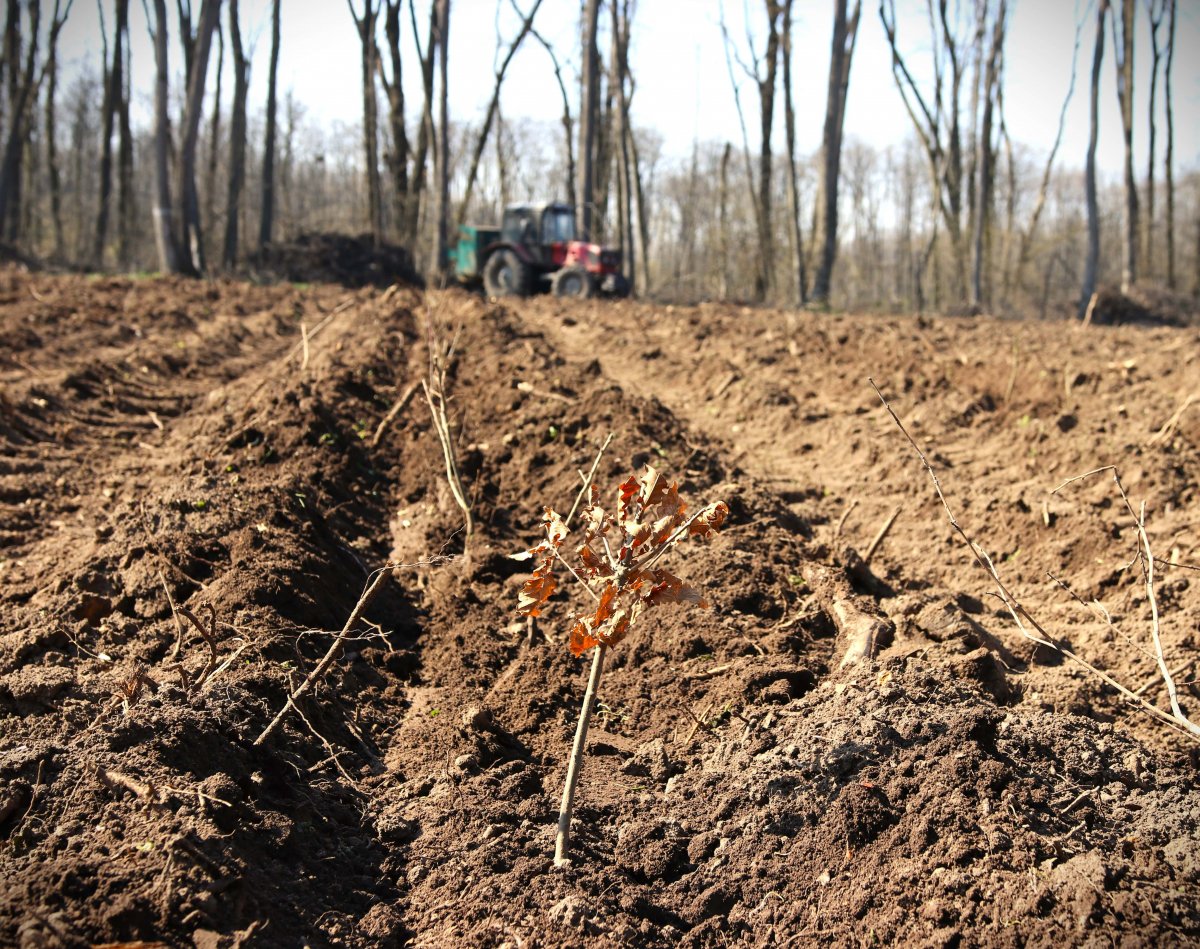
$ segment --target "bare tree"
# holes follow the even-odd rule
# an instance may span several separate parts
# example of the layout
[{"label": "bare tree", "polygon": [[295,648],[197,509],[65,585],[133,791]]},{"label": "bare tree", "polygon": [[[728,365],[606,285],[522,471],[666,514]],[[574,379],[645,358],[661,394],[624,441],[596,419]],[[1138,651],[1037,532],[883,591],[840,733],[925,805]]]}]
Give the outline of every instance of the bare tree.
[{"label": "bare tree", "polygon": [[820,261],[813,288],[813,299],[827,303],[830,294],[832,275],[837,249],[838,205],[838,189],[843,131],[850,71],[861,11],[861,3],[856,0],[852,14],[847,15],[847,0],[836,0],[827,93],[827,102],[821,158],[820,215]]},{"label": "bare tree", "polygon": [[238,0],[229,0],[229,25],[230,43],[234,67],[234,90],[232,106],[230,137],[230,158],[223,256],[224,265],[231,269],[237,261],[242,198],[245,175],[247,93],[248,89],[250,65],[245,52],[239,22]]},{"label": "bare tree", "polygon": [[384,16],[385,32],[391,71],[390,77],[383,65],[383,56],[378,57],[380,79],[388,100],[388,119],[392,146],[384,156],[392,179],[392,228],[404,239],[402,232],[409,198],[408,156],[409,148],[406,125],[406,106],[403,85],[403,66],[400,48],[400,11],[402,0],[385,0]]},{"label": "bare tree", "polygon": [[36,0],[30,0],[27,7],[28,35],[23,68],[19,62],[23,43],[20,4],[10,3],[5,33],[4,54],[9,60],[10,104],[9,127],[0,164],[0,225],[10,240],[15,240],[19,219],[22,154],[25,146],[31,114],[30,102],[34,101],[35,77],[40,19],[40,3]]},{"label": "bare tree", "polygon": [[[785,139],[787,156],[788,229],[795,272],[796,293],[795,301],[798,306],[806,304],[808,293],[805,252],[800,217],[795,138],[795,112],[793,98],[792,67],[792,0],[786,0],[783,19],[782,42],[784,108],[785,118]],[[835,0],[835,5],[844,11],[844,0]]]},{"label": "bare tree", "polygon": [[757,182],[749,167],[747,177],[754,196],[754,208],[759,247],[754,292],[755,299],[764,300],[773,286],[774,238],[772,215],[772,163],[771,140],[781,37],[780,31],[784,8],[783,0],[764,0],[767,17],[767,36],[761,57],[754,52],[751,38],[751,63],[746,63],[737,55],[722,16],[721,26],[725,41],[726,56],[734,89],[735,101],[742,127],[748,165],[749,149],[737,86],[729,57],[737,59],[739,66],[756,85],[759,95],[759,116],[760,146],[758,159]]},{"label": "bare tree", "polygon": [[224,34],[219,21],[215,29],[217,56],[211,118],[209,124],[208,154],[204,177],[204,221],[212,223],[215,219],[218,160],[222,152],[221,127],[225,46]]},{"label": "bare tree", "polygon": [[434,60],[438,14],[437,0],[431,2],[427,39],[423,50],[421,46],[415,10],[415,0],[410,0],[409,8],[414,40],[420,62],[423,92],[422,120],[420,124],[410,179],[411,185],[404,234],[409,243],[415,245],[417,241],[425,185],[428,154],[433,133]]},{"label": "bare tree", "polygon": [[1139,200],[1133,160],[1133,93],[1135,0],[1120,0],[1120,18],[1114,13],[1113,31],[1117,73],[1117,89],[1121,115],[1124,146],[1124,183],[1125,193],[1121,290],[1127,294],[1138,279]]},{"label": "bare tree", "polygon": [[1166,129],[1167,138],[1164,157],[1166,198],[1165,220],[1167,251],[1167,284],[1169,289],[1176,290],[1175,231],[1175,192],[1173,162],[1174,136],[1174,124],[1172,94],[1172,72],[1174,56],[1176,28],[1176,0],[1167,0],[1169,14],[1164,86]]},{"label": "bare tree", "polygon": [[444,279],[449,265],[447,253],[449,234],[449,182],[450,136],[448,102],[448,42],[450,23],[450,0],[436,0],[437,22],[435,47],[437,51],[439,88],[436,160],[437,184],[434,237],[434,252],[430,271]]},{"label": "bare tree", "polygon": [[262,194],[260,214],[259,247],[271,243],[274,223],[277,108],[277,72],[280,47],[280,34],[281,0],[272,0],[272,39],[268,73],[268,94],[265,120],[266,124],[262,172]]},{"label": "bare tree", "polygon": [[[123,51],[128,21],[128,0],[117,0],[115,7],[115,21],[111,54],[105,66],[104,96],[101,111],[102,118],[101,153],[99,173],[99,208],[92,252],[92,265],[98,267],[103,265],[105,244],[107,240],[112,187],[113,137],[118,111],[118,100],[122,97],[124,88],[123,73],[125,57]],[[102,35],[103,47],[106,54],[110,51],[107,35]],[[104,31],[103,10],[101,6],[101,31]]]},{"label": "bare tree", "polygon": [[370,0],[363,0],[363,9],[361,17],[356,11],[352,0],[347,0],[347,5],[355,24],[360,41],[363,106],[363,132],[364,160],[367,188],[367,222],[372,241],[379,243],[383,239],[382,196],[378,156],[378,114],[375,85],[376,63],[379,55],[375,35],[379,8]]},{"label": "bare tree", "polygon": [[584,0],[582,46],[581,106],[580,110],[578,182],[576,188],[576,198],[581,236],[585,240],[591,240],[595,193],[595,154],[596,127],[599,116],[599,92],[600,76],[597,43],[599,0]]},{"label": "bare tree", "polygon": [[1071,74],[1067,92],[1060,111],[1056,136],[1044,167],[1037,195],[1028,225],[1020,235],[1016,262],[1012,272],[1012,279],[1005,282],[1004,293],[1008,294],[1012,285],[1020,286],[1028,263],[1037,229],[1046,204],[1053,166],[1063,138],[1068,110],[1076,86],[1078,53],[1086,16],[1082,16],[1076,25],[1075,39],[1073,48]]},{"label": "bare tree", "polygon": [[1079,304],[1079,318],[1082,319],[1096,288],[1100,243],[1099,220],[1097,201],[1095,156],[1098,136],[1099,85],[1105,41],[1105,20],[1109,6],[1109,0],[1099,0],[1091,75],[1089,140],[1085,168],[1085,193],[1087,209],[1087,226],[1088,240],[1083,283]]},{"label": "bare tree", "polygon": [[49,199],[53,232],[54,257],[61,261],[66,257],[66,243],[62,210],[62,188],[57,149],[56,105],[58,69],[57,52],[59,35],[71,10],[74,0],[67,0],[65,8],[61,7],[61,0],[56,0],[51,26],[48,37],[45,68],[46,84],[46,96],[44,108],[44,118]]},{"label": "bare tree", "polygon": [[1167,0],[1148,0],[1148,12],[1150,24],[1152,63],[1151,67],[1148,109],[1148,149],[1146,187],[1146,201],[1144,229],[1144,248],[1143,257],[1145,270],[1149,275],[1154,265],[1155,191],[1157,122],[1156,109],[1158,80],[1163,51],[1159,42],[1159,33],[1166,10]]},{"label": "bare tree", "polygon": [[181,221],[183,230],[181,269],[186,274],[196,276],[202,274],[205,268],[200,212],[195,173],[196,155],[199,126],[202,113],[206,73],[212,38],[220,12],[220,0],[203,0],[191,49],[192,69],[186,96],[179,157],[181,199]]},{"label": "bare tree", "polygon": [[[933,196],[949,234],[955,266],[955,294],[964,295],[966,287],[966,253],[962,218],[964,189],[964,176],[960,101],[965,68],[963,44],[954,34],[951,26],[947,0],[938,0],[936,7],[930,1],[929,13],[933,67],[933,90],[928,100],[922,93],[899,50],[894,0],[880,0],[879,14],[892,54],[893,76],[927,158]],[[976,19],[986,15],[987,4],[981,4]]]},{"label": "bare tree", "polygon": [[170,146],[168,28],[165,0],[153,0],[155,14],[153,32],[156,65],[155,86],[154,160],[155,202],[153,212],[155,237],[161,270],[172,274],[180,270],[180,252],[175,232],[169,158]]},{"label": "bare tree", "polygon": [[574,147],[574,129],[569,97],[562,74],[561,66],[552,45],[534,28],[530,33],[542,46],[551,60],[563,103],[563,112],[561,122],[564,133],[564,151],[566,159],[566,167],[564,197],[570,198],[574,192],[576,177],[576,167]]},{"label": "bare tree", "polygon": [[984,285],[984,274],[991,269],[986,266],[989,254],[991,222],[993,207],[996,149],[992,139],[994,115],[998,95],[1006,28],[1006,0],[999,0],[993,23],[992,36],[981,88],[983,110],[976,148],[979,157],[976,176],[971,302],[976,308],[987,302]]},{"label": "bare tree", "polygon": [[534,18],[544,0],[534,0],[529,13],[524,16],[519,31],[508,47],[506,54],[494,70],[494,85],[482,126],[477,136],[459,207],[458,224],[465,222],[481,159],[498,109],[502,84],[509,65],[523,41],[530,33]]}]

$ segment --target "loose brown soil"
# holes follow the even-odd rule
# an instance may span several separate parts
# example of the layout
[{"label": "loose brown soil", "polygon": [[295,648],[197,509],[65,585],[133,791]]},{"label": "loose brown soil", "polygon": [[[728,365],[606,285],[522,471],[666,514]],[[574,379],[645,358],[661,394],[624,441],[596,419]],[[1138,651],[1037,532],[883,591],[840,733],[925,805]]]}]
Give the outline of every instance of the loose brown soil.
[{"label": "loose brown soil", "polygon": [[[183,946],[938,945],[1175,945],[1200,940],[1200,799],[1197,746],[1073,662],[1022,637],[947,519],[915,454],[866,382],[872,376],[937,469],[949,504],[1027,608],[1063,645],[1167,709],[1150,646],[1150,606],[1136,558],[1138,533],[1107,472],[1049,491],[1086,470],[1116,463],[1134,504],[1145,501],[1163,643],[1186,709],[1199,709],[1200,577],[1200,403],[1200,330],[812,315],[746,309],[536,301],[499,306],[465,294],[388,290],[47,276],[0,270],[0,945],[39,947],[135,941]],[[506,556],[535,542],[543,505],[569,508],[600,441],[616,434],[599,471],[606,487],[650,460],[697,503],[726,499],[732,519],[713,544],[678,551],[673,568],[708,593],[712,611],[655,610],[609,657],[577,801],[571,866],[551,867],[557,804],[588,667],[564,647],[570,589],[532,631],[512,614],[525,565]],[[460,464],[478,526],[467,553],[428,410],[419,393],[373,438],[393,403],[427,370],[426,304],[457,343],[448,386]],[[372,572],[391,558],[408,564],[399,570],[318,688],[263,746],[252,743],[344,624]],[[879,657],[846,665],[835,601],[878,624]],[[881,526],[898,510],[892,528],[863,562]]]}]

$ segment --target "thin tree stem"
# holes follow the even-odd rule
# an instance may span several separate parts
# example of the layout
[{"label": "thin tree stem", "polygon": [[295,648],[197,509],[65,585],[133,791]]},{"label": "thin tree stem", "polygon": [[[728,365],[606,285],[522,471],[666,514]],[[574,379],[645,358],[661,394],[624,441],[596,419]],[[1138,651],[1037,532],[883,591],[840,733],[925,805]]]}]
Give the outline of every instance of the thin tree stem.
[{"label": "thin tree stem", "polygon": [[587,734],[601,676],[607,647],[600,643],[595,650],[587,687],[572,749],[559,816],[554,861],[556,867],[561,867],[570,863],[566,853],[568,848],[575,790],[582,768]]}]

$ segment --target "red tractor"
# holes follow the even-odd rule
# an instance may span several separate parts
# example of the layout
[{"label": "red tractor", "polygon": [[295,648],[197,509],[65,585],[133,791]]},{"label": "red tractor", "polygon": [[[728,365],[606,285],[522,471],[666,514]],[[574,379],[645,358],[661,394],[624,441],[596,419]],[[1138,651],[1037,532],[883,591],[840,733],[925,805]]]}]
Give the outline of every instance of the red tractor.
[{"label": "red tractor", "polygon": [[470,281],[481,276],[485,292],[491,296],[524,296],[547,290],[560,297],[588,298],[599,294],[616,297],[628,296],[630,286],[621,273],[621,251],[576,239],[575,210],[569,205],[555,203],[544,205],[516,205],[505,208],[501,228],[470,225],[459,226],[459,243],[448,252],[459,280]]}]

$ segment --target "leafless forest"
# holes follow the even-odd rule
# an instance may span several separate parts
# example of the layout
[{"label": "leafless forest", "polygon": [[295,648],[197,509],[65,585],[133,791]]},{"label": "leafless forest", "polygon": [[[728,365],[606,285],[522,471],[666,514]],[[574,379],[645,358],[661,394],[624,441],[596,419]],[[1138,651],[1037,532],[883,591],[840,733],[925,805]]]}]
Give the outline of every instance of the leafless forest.
[{"label": "leafless forest", "polygon": [[[930,0],[926,18],[898,18],[893,0],[874,7],[835,0],[828,80],[793,57],[793,1],[751,4],[749,37],[725,32],[727,63],[741,121],[725,141],[697,141],[683,158],[667,154],[652,117],[638,111],[637,77],[627,53],[639,27],[636,0],[582,3],[577,45],[558,49],[538,31],[542,0],[523,0],[518,30],[496,38],[495,87],[483,116],[456,116],[443,105],[456,65],[442,54],[457,12],[448,0],[352,0],[331,19],[360,38],[362,113],[354,127],[324,129],[277,79],[282,4],[251,58],[237,0],[147,4],[157,62],[153,116],[141,125],[131,119],[131,66],[130,0],[102,2],[101,70],[61,71],[57,46],[74,0],[8,0],[2,54],[3,156],[0,207],[4,240],[17,253],[74,268],[212,273],[241,269],[263,244],[318,231],[357,234],[408,248],[421,272],[436,273],[438,241],[452,240],[456,222],[493,219],[509,201],[571,196],[592,238],[620,246],[637,294],[670,300],[724,299],[895,311],[982,311],[1043,316],[1082,315],[1093,291],[1108,286],[1193,297],[1200,292],[1200,175],[1174,158],[1175,0],[1099,0],[1082,9],[1075,36],[1062,38],[1078,69],[1062,111],[1091,104],[1093,150],[1079,156],[1052,142],[1013,141],[1004,112],[1009,0],[985,0],[968,7]],[[506,70],[515,57],[538,57],[546,64],[546,94],[562,96],[559,125],[507,117],[502,106]],[[1093,149],[1103,71],[1115,69],[1127,158],[1122,181],[1097,188]],[[861,95],[909,113],[912,134],[883,151],[842,136],[846,100]],[[894,83],[884,88],[856,87],[853,65],[857,33],[874,16],[892,46]],[[1133,38],[1145,30],[1153,53],[1148,109],[1133,110]],[[825,120],[821,128],[797,127],[792,93],[797,84],[826,92]],[[250,68],[269,75],[267,101],[248,100]],[[1133,143],[1145,139],[1149,161],[1135,168]],[[423,97],[405,96],[413,75],[419,75]]]}]

